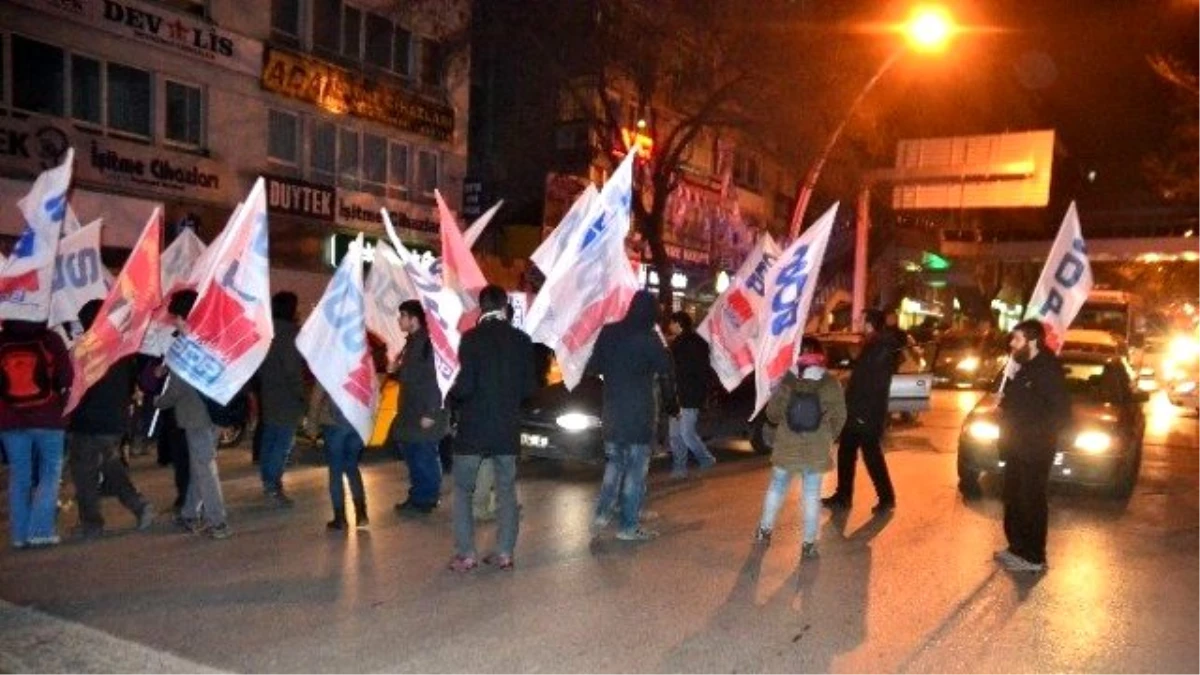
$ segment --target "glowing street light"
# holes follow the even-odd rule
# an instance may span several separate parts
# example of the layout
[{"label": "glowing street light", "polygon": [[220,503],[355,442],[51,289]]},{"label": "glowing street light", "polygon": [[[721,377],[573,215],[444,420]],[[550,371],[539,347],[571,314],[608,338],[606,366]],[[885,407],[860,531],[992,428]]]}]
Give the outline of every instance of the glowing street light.
[{"label": "glowing street light", "polygon": [[936,6],[920,6],[913,10],[908,21],[904,26],[904,33],[909,46],[917,52],[933,53],[943,51],[957,30],[957,26],[950,15],[944,8]]}]

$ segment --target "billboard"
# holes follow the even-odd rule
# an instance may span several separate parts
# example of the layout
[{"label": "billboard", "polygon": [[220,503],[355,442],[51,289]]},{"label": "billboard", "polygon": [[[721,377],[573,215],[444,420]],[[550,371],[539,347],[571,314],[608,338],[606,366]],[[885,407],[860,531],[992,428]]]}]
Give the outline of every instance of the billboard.
[{"label": "billboard", "polygon": [[897,210],[1035,207],[1046,207],[1049,197],[1054,145],[1054,130],[959,137],[902,140],[898,143],[895,170],[886,172],[893,185],[892,207]]}]

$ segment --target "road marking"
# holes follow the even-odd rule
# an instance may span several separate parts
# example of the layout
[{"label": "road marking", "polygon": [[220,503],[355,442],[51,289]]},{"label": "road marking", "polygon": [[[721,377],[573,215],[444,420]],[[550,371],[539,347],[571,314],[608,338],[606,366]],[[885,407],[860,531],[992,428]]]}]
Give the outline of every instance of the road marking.
[{"label": "road marking", "polygon": [[109,672],[218,673],[223,672],[173,654],[114,636],[81,624],[57,618],[31,608],[22,607],[0,600],[0,672]]}]

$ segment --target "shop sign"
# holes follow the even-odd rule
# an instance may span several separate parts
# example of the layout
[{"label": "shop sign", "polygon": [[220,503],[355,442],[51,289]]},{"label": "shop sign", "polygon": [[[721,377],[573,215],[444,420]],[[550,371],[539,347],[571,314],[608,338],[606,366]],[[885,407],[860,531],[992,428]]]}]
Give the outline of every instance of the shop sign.
[{"label": "shop sign", "polygon": [[17,4],[32,8],[128,39],[137,43],[150,45],[251,75],[258,75],[262,61],[262,47],[261,43],[223,29],[198,17],[173,12],[164,7],[135,0],[12,0]]},{"label": "shop sign", "polygon": [[310,57],[268,47],[261,75],[261,87],[271,92],[310,103],[334,114],[348,114],[441,141],[449,140],[454,132],[455,112],[450,106],[425,100],[397,86]]},{"label": "shop sign", "polygon": [[268,213],[301,217],[328,222],[335,222],[336,192],[335,188],[290,178],[269,175],[264,177],[266,184]]},{"label": "shop sign", "polygon": [[435,212],[404,202],[389,199],[368,193],[337,189],[337,196],[335,220],[339,225],[365,232],[382,234],[384,230],[380,208],[387,208],[393,223],[402,236],[409,235],[419,240],[433,242],[440,241],[440,226]]}]

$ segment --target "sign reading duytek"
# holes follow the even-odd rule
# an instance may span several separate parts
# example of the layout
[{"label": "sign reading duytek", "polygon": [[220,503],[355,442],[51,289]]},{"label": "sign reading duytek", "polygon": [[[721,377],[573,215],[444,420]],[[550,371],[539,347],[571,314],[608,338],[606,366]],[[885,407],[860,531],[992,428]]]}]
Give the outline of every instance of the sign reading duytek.
[{"label": "sign reading duytek", "polygon": [[161,6],[134,0],[10,0],[15,3],[85,24],[119,36],[180,53],[250,75],[257,75],[262,61],[262,47],[261,43],[220,28],[197,17],[176,13]]}]

